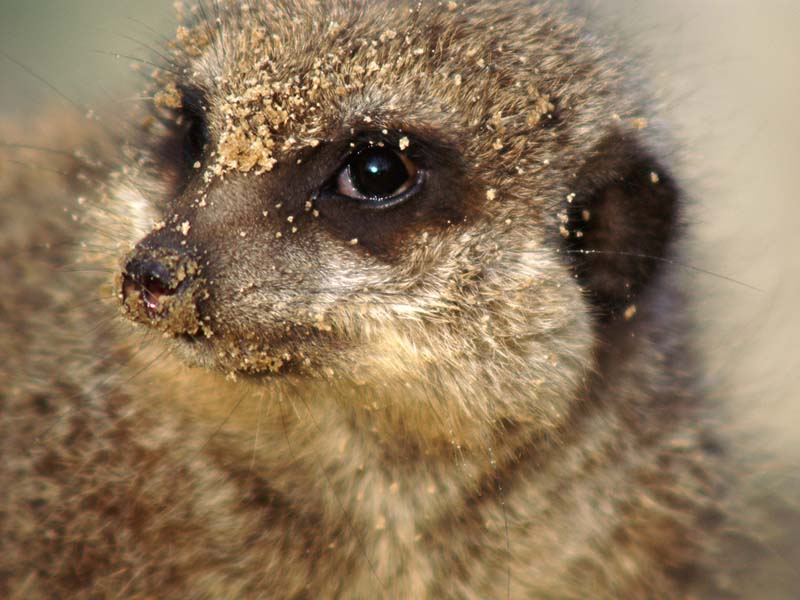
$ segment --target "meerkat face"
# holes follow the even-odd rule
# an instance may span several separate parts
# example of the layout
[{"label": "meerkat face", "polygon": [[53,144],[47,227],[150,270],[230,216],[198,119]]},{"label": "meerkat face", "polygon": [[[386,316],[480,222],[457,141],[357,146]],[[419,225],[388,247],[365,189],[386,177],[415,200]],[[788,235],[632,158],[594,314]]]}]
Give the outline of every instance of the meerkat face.
[{"label": "meerkat face", "polygon": [[[179,29],[171,62],[155,76],[154,120],[142,133],[134,186],[120,185],[117,201],[133,206],[137,222],[129,227],[134,249],[124,257],[117,285],[123,309],[131,319],[169,334],[192,361],[228,372],[277,377],[288,374],[452,387],[465,397],[474,389],[490,390],[494,398],[523,396],[555,420],[591,368],[597,328],[626,310],[653,275],[653,262],[636,260],[633,253],[657,257],[664,254],[675,216],[674,187],[639,139],[643,117],[627,99],[613,66],[600,68],[593,44],[587,44],[578,29],[551,19],[542,7],[519,3],[525,19],[511,20],[514,10],[494,4],[306,3],[260,2],[220,4],[216,19],[200,17]],[[156,224],[149,232],[136,225],[149,220]]]}]

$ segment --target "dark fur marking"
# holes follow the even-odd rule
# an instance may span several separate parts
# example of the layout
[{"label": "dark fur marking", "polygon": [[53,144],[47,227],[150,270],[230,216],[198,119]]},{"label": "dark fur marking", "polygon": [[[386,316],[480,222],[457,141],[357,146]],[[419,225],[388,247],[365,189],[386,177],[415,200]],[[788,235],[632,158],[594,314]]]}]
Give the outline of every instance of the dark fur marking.
[{"label": "dark fur marking", "polygon": [[635,142],[620,136],[613,136],[604,142],[578,176],[578,192],[572,202],[567,205],[567,229],[569,235],[564,244],[579,280],[587,290],[592,302],[600,309],[603,320],[614,317],[633,303],[661,266],[661,259],[668,256],[670,244],[679,223],[679,190],[667,171]]}]

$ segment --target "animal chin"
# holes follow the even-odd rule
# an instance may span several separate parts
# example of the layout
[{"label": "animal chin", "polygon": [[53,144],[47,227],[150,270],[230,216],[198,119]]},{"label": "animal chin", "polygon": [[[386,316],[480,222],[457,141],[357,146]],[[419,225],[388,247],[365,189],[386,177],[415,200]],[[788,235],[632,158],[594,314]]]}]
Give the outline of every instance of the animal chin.
[{"label": "animal chin", "polygon": [[323,340],[321,336],[308,334],[299,340],[283,331],[278,331],[256,341],[243,334],[232,332],[211,332],[211,326],[207,325],[205,329],[193,334],[184,333],[172,336],[169,342],[172,348],[188,365],[244,377],[279,377],[283,375],[301,373],[311,375],[318,372],[322,357],[336,353],[331,344],[331,340]]}]

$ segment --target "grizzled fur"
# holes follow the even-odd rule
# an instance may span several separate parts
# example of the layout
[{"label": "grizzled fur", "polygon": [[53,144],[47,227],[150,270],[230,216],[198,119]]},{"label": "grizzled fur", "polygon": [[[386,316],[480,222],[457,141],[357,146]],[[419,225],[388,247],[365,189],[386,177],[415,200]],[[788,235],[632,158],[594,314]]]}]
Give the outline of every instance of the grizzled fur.
[{"label": "grizzled fur", "polygon": [[[653,140],[660,138],[623,66],[562,13],[542,5],[513,1],[476,3],[251,0],[190,9],[162,69],[152,75],[148,110],[114,133],[83,123],[40,135],[81,151],[48,155],[45,174],[0,161],[2,208],[2,429],[0,596],[7,598],[688,598],[697,583],[712,589],[720,579],[709,573],[724,516],[724,455],[711,432],[679,284],[669,263],[680,228],[680,194]],[[396,149],[423,173],[418,191],[394,207],[377,209],[336,193],[332,186],[353,148],[367,143]],[[141,271],[156,263],[173,295],[155,312],[146,304]]]}]

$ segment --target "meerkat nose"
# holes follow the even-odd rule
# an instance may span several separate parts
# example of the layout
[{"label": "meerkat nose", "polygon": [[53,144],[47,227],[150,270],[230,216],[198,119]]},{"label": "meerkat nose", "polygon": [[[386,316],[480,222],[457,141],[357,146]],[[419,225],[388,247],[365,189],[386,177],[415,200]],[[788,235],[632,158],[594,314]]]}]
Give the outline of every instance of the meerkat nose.
[{"label": "meerkat nose", "polygon": [[137,293],[144,308],[150,317],[154,317],[160,313],[163,307],[163,300],[180,292],[182,284],[165,264],[157,260],[134,258],[128,262],[123,273],[122,292],[123,302],[126,302]]},{"label": "meerkat nose", "polygon": [[118,278],[118,294],[124,315],[133,321],[153,327],[171,336],[181,335],[192,336],[202,331],[207,337],[212,334],[207,322],[202,320],[199,305],[203,299],[208,298],[207,283],[196,260],[188,254],[162,245],[140,244],[128,259]]}]

